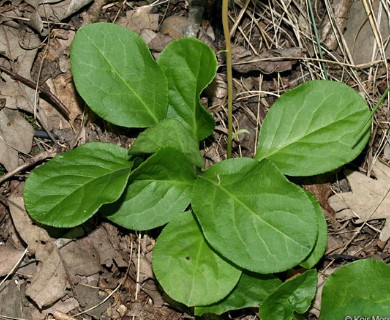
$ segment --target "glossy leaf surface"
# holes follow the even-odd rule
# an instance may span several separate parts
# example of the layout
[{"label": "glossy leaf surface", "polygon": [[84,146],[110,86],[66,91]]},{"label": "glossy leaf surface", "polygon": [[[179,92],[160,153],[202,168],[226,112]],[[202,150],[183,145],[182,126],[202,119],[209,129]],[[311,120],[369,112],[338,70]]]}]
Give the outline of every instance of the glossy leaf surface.
[{"label": "glossy leaf surface", "polygon": [[267,114],[260,131],[258,148],[255,158],[261,160],[266,158],[273,160],[283,174],[294,176],[310,176],[331,171],[351,161],[359,155],[368,141],[370,122],[365,127],[361,135],[359,131],[369,117],[370,112],[363,98],[356,92],[344,84],[335,82],[318,80],[305,83],[283,94],[274,104]]},{"label": "glossy leaf surface", "polygon": [[166,147],[161,149],[149,158],[131,173],[128,185],[125,191],[119,200],[115,203],[103,207],[101,211],[105,214],[108,219],[128,229],[139,230],[148,230],[163,225],[168,222],[176,215],[184,211],[190,203],[192,187],[196,177],[193,164],[178,150],[170,147]]},{"label": "glossy leaf surface", "polygon": [[268,320],[278,319],[283,320],[289,320],[293,319],[295,313],[302,314],[308,310],[315,295],[317,284],[317,274],[315,270],[309,270],[302,274],[294,278],[287,281],[281,285],[270,295],[267,298],[260,307],[260,311],[261,319]]},{"label": "glossy leaf surface", "polygon": [[227,296],[237,283],[242,272],[224,260],[212,250],[205,240],[195,219],[191,212],[187,212],[177,216],[166,226],[157,240],[153,253],[153,269],[157,279],[163,287],[165,292],[173,299],[188,306],[199,306],[213,303]]},{"label": "glossy leaf surface", "polygon": [[260,273],[272,273],[286,270],[296,265],[308,256],[316,243],[318,228],[315,210],[304,190],[288,181],[270,161],[266,160],[260,162],[247,158],[238,158],[224,161],[216,164],[198,177],[194,185],[192,200],[193,209],[198,219],[205,236],[210,245],[226,258],[244,269]]},{"label": "glossy leaf surface", "polygon": [[328,236],[327,235],[328,230],[327,227],[327,223],[322,209],[316,198],[310,192],[306,191],[307,196],[312,203],[315,211],[318,225],[318,236],[315,247],[308,257],[304,261],[300,263],[301,266],[307,269],[313,268],[323,256],[326,249]]},{"label": "glossy leaf surface", "polygon": [[31,172],[26,182],[24,192],[25,205],[32,218],[40,223],[56,227],[71,227],[76,226],[84,222],[94,214],[102,205],[116,201],[122,193],[126,185],[133,164],[128,159],[127,150],[116,145],[107,143],[92,142],[57,156],[42,166]]},{"label": "glossy leaf surface", "polygon": [[228,311],[252,307],[257,307],[283,282],[274,275],[264,275],[243,271],[240,279],[237,285],[229,295],[221,301],[209,306],[199,307],[195,307],[195,315],[199,316],[208,313],[213,313],[219,315]]},{"label": "glossy leaf surface", "polygon": [[147,129],[138,135],[136,140],[129,150],[129,155],[133,155],[150,154],[154,153],[161,148],[169,146],[177,149],[184,153],[197,167],[204,167],[203,159],[199,151],[199,143],[186,127],[178,119],[164,119],[156,125]]},{"label": "glossy leaf surface", "polygon": [[207,45],[196,39],[188,38],[184,38],[172,42],[163,50],[157,62],[163,70],[168,80],[169,90],[169,109],[168,116],[172,118],[177,118],[183,121],[199,142],[210,135],[214,129],[215,123],[212,116],[201,104],[199,98],[200,94],[213,79],[216,73],[217,67],[217,61],[214,52]]},{"label": "glossy leaf surface", "polygon": [[388,317],[390,313],[390,266],[380,261],[368,259],[353,262],[341,267],[335,272],[329,276],[324,286],[322,294],[322,301],[320,319],[334,319],[339,318],[343,319],[349,316],[353,319],[353,317],[366,317],[370,319],[377,317]]},{"label": "glossy leaf surface", "polygon": [[104,119],[114,124],[127,127],[149,127],[166,117],[168,104],[168,86],[166,77],[156,62],[152,57],[146,44],[136,33],[118,25],[106,23],[95,23],[84,26],[78,30],[72,44],[71,53],[71,63],[73,78],[78,92],[94,112]]}]

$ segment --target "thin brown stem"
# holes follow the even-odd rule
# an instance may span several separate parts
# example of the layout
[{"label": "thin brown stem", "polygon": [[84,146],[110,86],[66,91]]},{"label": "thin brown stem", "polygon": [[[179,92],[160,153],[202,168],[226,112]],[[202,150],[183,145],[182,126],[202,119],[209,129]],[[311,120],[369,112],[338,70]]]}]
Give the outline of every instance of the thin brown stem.
[{"label": "thin brown stem", "polygon": [[227,158],[231,158],[232,156],[233,127],[233,119],[232,112],[233,108],[232,103],[233,83],[232,72],[232,60],[231,49],[230,34],[228,20],[228,4],[229,0],[223,0],[222,7],[222,21],[225,40],[226,58],[227,75],[228,103],[228,133],[227,154]]},{"label": "thin brown stem", "polygon": [[7,74],[13,79],[20,82],[34,90],[38,87],[38,92],[40,92],[57,110],[66,120],[69,120],[70,111],[69,110],[50,90],[46,88],[42,85],[37,85],[35,82],[23,77],[20,75],[9,69],[5,67],[0,65],[0,71],[1,71]]}]

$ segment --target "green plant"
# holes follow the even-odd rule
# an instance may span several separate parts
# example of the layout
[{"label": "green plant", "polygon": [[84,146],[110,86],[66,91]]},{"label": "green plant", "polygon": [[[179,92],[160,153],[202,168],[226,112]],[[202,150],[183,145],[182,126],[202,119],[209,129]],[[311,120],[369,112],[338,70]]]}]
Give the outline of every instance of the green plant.
[{"label": "green plant", "polygon": [[[314,267],[324,253],[327,237],[326,223],[317,200],[310,194],[288,180],[285,176],[309,176],[331,171],[352,160],[362,151],[369,137],[369,111],[361,96],[343,84],[326,81],[314,81],[305,83],[281,96],[267,114],[261,129],[255,158],[233,158],[216,164],[206,170],[198,147],[200,142],[212,133],[215,124],[212,115],[199,103],[199,95],[215,76],[217,64],[214,54],[206,45],[194,39],[180,39],[169,44],[155,62],[144,43],[136,34],[116,25],[99,23],[83,27],[76,33],[71,52],[72,71],[77,90],[92,110],[107,121],[120,126],[146,128],[128,150],[108,143],[88,143],[54,158],[31,173],[26,182],[24,191],[25,205],[32,218],[40,223],[56,227],[74,227],[84,222],[99,211],[107,219],[128,229],[147,230],[167,224],[157,240],[153,255],[153,269],[160,284],[170,297],[194,309],[196,316],[207,312],[220,314],[228,310],[259,306],[262,319],[291,319],[307,311],[314,296],[317,280]],[[297,266],[310,270],[284,284],[275,274]],[[389,267],[369,260],[364,266],[374,274],[379,270],[389,278]],[[348,298],[342,300],[338,315],[348,306]],[[363,293],[356,302],[371,301]],[[378,294],[374,303],[390,297]],[[347,297],[354,291],[342,291],[340,296]],[[360,134],[355,134],[366,124]]]}]

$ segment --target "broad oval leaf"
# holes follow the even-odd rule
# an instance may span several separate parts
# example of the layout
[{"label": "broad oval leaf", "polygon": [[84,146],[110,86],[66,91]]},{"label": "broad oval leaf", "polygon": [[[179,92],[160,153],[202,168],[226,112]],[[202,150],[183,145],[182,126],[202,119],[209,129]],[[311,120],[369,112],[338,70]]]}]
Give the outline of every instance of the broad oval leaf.
[{"label": "broad oval leaf", "polygon": [[187,212],[177,216],[166,226],[157,240],[153,252],[153,257],[152,266],[157,279],[162,286],[165,292],[173,299],[188,306],[199,306],[213,303],[227,296],[237,283],[242,272],[227,262],[212,250],[205,240],[195,219],[191,212]]},{"label": "broad oval leaf", "polygon": [[280,279],[273,275],[265,275],[252,273],[244,270],[237,285],[231,293],[224,299],[212,305],[200,307],[195,307],[195,315],[199,316],[208,313],[218,314],[219,315],[228,311],[253,307],[259,307],[266,298],[282,283]]},{"label": "broad oval leaf", "polygon": [[255,158],[259,160],[266,158],[271,159],[283,173],[292,176],[311,176],[331,171],[351,161],[358,156],[368,141],[370,124],[365,126],[362,133],[359,133],[369,117],[370,112],[363,98],[356,92],[344,84],[331,81],[316,80],[305,83],[282,95],[275,103],[269,111],[262,125],[259,137],[259,142]]},{"label": "broad oval leaf", "polygon": [[380,261],[368,259],[353,262],[341,267],[328,278],[323,288],[320,319],[347,319],[347,315],[352,319],[372,319],[389,317],[390,313],[390,266]]},{"label": "broad oval leaf", "polygon": [[197,167],[204,167],[204,163],[199,150],[199,143],[186,127],[177,119],[164,119],[157,124],[147,129],[138,135],[136,140],[129,150],[129,155],[135,155],[150,154],[154,153],[161,148],[169,146],[177,149],[184,153]]},{"label": "broad oval leaf", "polygon": [[148,230],[165,224],[171,220],[174,216],[184,211],[190,203],[191,195],[193,184],[196,178],[195,169],[190,160],[181,152],[176,149],[169,147],[164,147],[151,156],[136,169],[131,173],[126,190],[117,202],[102,207],[101,211],[107,218],[115,223],[128,229],[139,230]]},{"label": "broad oval leaf", "polygon": [[248,270],[260,273],[272,273],[286,270],[298,264],[310,254],[316,242],[318,230],[316,214],[312,204],[304,190],[288,181],[271,161],[265,160],[261,162],[247,158],[225,160],[218,163],[199,176],[194,185],[192,197],[192,207],[207,240],[220,254],[237,265]]},{"label": "broad oval leaf", "polygon": [[316,244],[309,256],[303,261],[299,264],[303,267],[307,269],[313,268],[323,256],[327,246],[327,223],[322,209],[319,203],[315,197],[310,192],[306,191],[308,197],[312,204],[315,211],[318,225],[318,235],[317,239]]},{"label": "broad oval leaf", "polygon": [[[281,285],[274,291],[270,294],[260,307],[260,315],[262,320],[272,320],[276,319],[285,320],[292,320],[294,316],[294,313],[302,314],[308,310],[315,295],[317,287],[317,275],[316,270],[312,269],[294,278],[287,281]],[[331,319],[338,319],[336,318],[328,318]]]},{"label": "broad oval leaf", "polygon": [[95,23],[84,26],[78,30],[72,44],[71,53],[71,63],[73,78],[78,92],[94,112],[104,119],[116,125],[128,127],[148,127],[166,117],[168,104],[168,87],[167,80],[161,69],[151,55],[144,41],[135,33],[123,27],[107,23]]},{"label": "broad oval leaf", "polygon": [[116,145],[106,143],[92,142],[57,156],[42,166],[31,172],[26,182],[24,190],[24,197],[26,209],[32,218],[40,223],[56,227],[74,227],[86,221],[104,204],[116,201],[122,193],[125,187],[131,171],[132,162],[128,161],[127,150]]},{"label": "broad oval leaf", "polygon": [[196,39],[190,38],[183,38],[171,42],[162,52],[157,62],[163,70],[168,80],[169,90],[169,104],[168,117],[177,118],[185,123],[199,142],[210,135],[214,129],[215,123],[212,116],[201,104],[199,98],[200,94],[214,78],[217,70],[217,61],[214,52],[207,45]]}]

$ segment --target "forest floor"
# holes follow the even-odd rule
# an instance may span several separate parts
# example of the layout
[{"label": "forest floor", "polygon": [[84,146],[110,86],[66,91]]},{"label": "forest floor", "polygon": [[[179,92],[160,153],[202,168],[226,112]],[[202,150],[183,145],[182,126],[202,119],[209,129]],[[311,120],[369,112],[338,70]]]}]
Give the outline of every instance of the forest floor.
[{"label": "forest floor", "polygon": [[[171,40],[184,36],[192,22],[188,17],[188,4],[181,0],[148,2],[144,1],[66,0],[41,4],[31,0],[8,1],[0,0],[0,238],[0,319],[194,319],[192,315],[171,307],[158,288],[152,271],[151,260],[156,232],[139,233],[122,229],[104,220],[93,219],[81,227],[69,231],[45,229],[33,223],[25,211],[22,199],[24,182],[32,170],[55,155],[91,141],[111,142],[129,148],[134,139],[119,128],[108,125],[89,110],[77,94],[72,81],[69,57],[73,37],[81,26],[100,21],[113,22],[137,32],[144,38],[155,58]],[[280,95],[306,81],[327,78],[344,83],[358,91],[372,110],[390,83],[390,69],[386,59],[389,55],[389,9],[385,1],[375,1],[376,8],[364,7],[369,1],[334,1],[333,6],[327,1],[313,1],[312,17],[306,1],[237,1],[230,7],[231,37],[233,44],[234,82],[234,130],[246,130],[234,140],[234,157],[252,157],[256,150],[258,133],[266,113]],[[358,259],[372,258],[390,262],[390,207],[390,170],[389,99],[385,98],[373,118],[370,141],[363,154],[346,167],[359,175],[354,185],[344,174],[342,169],[323,180],[303,186],[316,196],[322,206],[328,225],[328,245],[324,257],[317,266],[319,273],[318,293],[308,314],[309,319],[316,319],[320,311],[321,286],[325,279],[340,266]],[[212,86],[200,97],[216,120],[216,130],[201,148],[207,167],[226,158],[227,131],[226,98],[226,69],[224,63],[224,45],[220,22],[212,3],[207,3],[198,37],[215,51],[219,62],[218,72]],[[378,209],[376,215],[363,217],[342,216],[332,208],[327,200],[337,192],[352,192],[356,198],[355,207],[362,203]],[[247,309],[220,316],[226,319],[259,319],[255,309]],[[316,39],[320,40],[320,50]],[[376,181],[374,191],[372,181]]]}]

